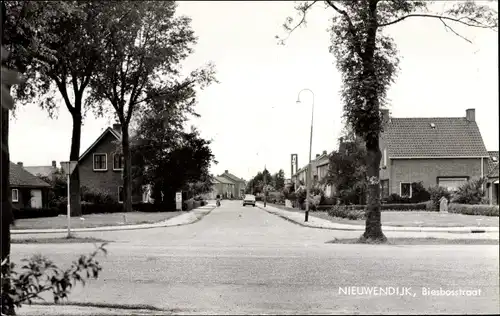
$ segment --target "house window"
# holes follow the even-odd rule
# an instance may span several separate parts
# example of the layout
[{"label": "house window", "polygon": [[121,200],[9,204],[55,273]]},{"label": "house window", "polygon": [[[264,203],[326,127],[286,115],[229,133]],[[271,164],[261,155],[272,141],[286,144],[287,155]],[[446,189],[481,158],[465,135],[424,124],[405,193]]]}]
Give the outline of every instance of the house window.
[{"label": "house window", "polygon": [[407,182],[407,183],[400,182],[400,196],[402,197],[406,197],[411,198],[412,196],[412,183]]},{"label": "house window", "polygon": [[107,169],[107,154],[97,154],[97,153],[93,155],[93,170],[96,171],[106,171]]},{"label": "house window", "polygon": [[19,193],[18,189],[12,189],[12,202],[19,202]]},{"label": "house window", "polygon": [[466,177],[448,178],[444,177],[440,177],[439,179],[438,177],[438,186],[443,187],[449,190],[450,191],[454,191],[458,190],[459,187],[466,182],[467,182],[468,178]]},{"label": "house window", "polygon": [[119,186],[118,189],[118,201],[119,203],[123,203],[124,199],[124,195],[123,186]]},{"label": "house window", "polygon": [[124,166],[124,158],[123,154],[114,154],[113,157],[113,170],[123,170]]}]

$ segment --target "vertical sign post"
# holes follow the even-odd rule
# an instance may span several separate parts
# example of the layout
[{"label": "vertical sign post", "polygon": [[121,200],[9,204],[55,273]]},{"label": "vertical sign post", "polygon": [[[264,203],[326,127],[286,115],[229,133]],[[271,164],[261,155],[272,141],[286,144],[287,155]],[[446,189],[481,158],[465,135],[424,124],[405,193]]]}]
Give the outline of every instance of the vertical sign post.
[{"label": "vertical sign post", "polygon": [[182,210],[182,192],[177,192],[176,195],[176,209],[180,211]]},{"label": "vertical sign post", "polygon": [[70,203],[70,177],[73,171],[77,164],[77,161],[67,161],[65,162],[61,162],[61,166],[64,172],[66,173],[67,177],[67,237],[70,238],[71,236],[71,228],[70,230],[71,217],[70,208],[71,210]]},{"label": "vertical sign post", "polygon": [[[296,154],[291,154],[291,177],[292,181],[293,179],[294,174],[298,171],[298,155]],[[295,180],[294,187],[297,188],[297,177]]]}]

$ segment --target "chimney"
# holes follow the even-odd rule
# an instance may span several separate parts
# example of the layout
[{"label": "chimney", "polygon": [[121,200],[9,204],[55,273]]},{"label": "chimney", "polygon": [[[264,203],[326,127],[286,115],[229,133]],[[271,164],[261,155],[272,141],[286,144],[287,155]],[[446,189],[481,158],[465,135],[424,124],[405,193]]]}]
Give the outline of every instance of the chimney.
[{"label": "chimney", "polygon": [[23,162],[17,162],[17,165],[21,166],[22,168],[23,166]]},{"label": "chimney", "polygon": [[57,164],[55,160],[52,161],[52,166],[53,168],[57,168]]},{"label": "chimney", "polygon": [[325,155],[327,154],[327,151],[325,149],[322,154]]},{"label": "chimney", "polygon": [[382,115],[382,124],[384,125],[390,122],[390,118],[389,109],[383,108],[381,108],[380,111]]},{"label": "chimney", "polygon": [[121,134],[121,124],[117,123],[115,124],[113,124],[113,129],[116,133],[117,132]]},{"label": "chimney", "polygon": [[225,170],[226,175],[228,172],[228,170]]},{"label": "chimney", "polygon": [[471,108],[472,109],[467,109],[466,112],[466,117],[467,121],[472,122],[476,121],[475,120],[475,109]]},{"label": "chimney", "polygon": [[318,158],[320,155],[321,154],[316,154],[316,158]]}]

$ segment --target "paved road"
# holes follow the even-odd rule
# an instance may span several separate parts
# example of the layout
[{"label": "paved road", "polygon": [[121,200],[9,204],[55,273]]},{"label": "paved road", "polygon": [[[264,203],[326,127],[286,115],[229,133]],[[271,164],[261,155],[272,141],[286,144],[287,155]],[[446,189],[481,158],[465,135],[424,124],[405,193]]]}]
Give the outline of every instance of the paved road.
[{"label": "paved road", "polygon": [[[77,288],[70,297],[72,301],[101,303],[146,304],[168,309],[177,308],[176,314],[319,314],[407,313],[411,314],[434,313],[499,313],[499,263],[498,246],[479,245],[417,246],[378,246],[325,244],[335,237],[358,236],[359,232],[331,231],[301,227],[257,208],[243,207],[237,202],[224,202],[222,207],[216,209],[199,222],[185,226],[118,232],[79,233],[80,236],[93,236],[116,241],[108,246],[109,255],[101,261],[105,269],[98,280],[93,281],[84,288]],[[35,252],[46,254],[59,264],[67,264],[79,254],[90,251],[93,246],[88,244],[27,245],[15,244],[13,248],[14,261]],[[352,286],[411,288],[409,296],[350,295],[340,293],[339,288]],[[422,296],[422,287],[433,289],[460,290],[481,289],[480,296]]]}]

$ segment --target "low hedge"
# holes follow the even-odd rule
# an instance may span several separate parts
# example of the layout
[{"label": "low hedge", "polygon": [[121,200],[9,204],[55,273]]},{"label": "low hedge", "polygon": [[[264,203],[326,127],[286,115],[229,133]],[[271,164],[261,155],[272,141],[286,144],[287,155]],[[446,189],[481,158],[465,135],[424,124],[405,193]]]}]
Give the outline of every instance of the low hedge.
[{"label": "low hedge", "polygon": [[327,211],[329,216],[342,218],[346,218],[352,220],[366,219],[365,218],[365,211],[360,209],[345,207],[347,206],[335,205]]},{"label": "low hedge", "polygon": [[[381,211],[423,211],[427,210],[428,202],[422,202],[424,203],[406,204],[380,204]],[[365,210],[367,206],[365,205],[338,205],[340,206],[346,208],[350,210]],[[337,206],[337,205],[319,205],[316,209],[322,211],[327,210]]]},{"label": "low hedge", "polygon": [[196,209],[194,208],[199,208],[201,205],[201,201],[199,201],[195,200],[193,203],[193,208]]},{"label": "low hedge", "polygon": [[26,219],[31,218],[52,217],[56,217],[60,214],[60,210],[57,208],[20,208],[22,209],[12,208],[14,220],[15,219]]},{"label": "low hedge", "polygon": [[499,205],[478,205],[460,204],[450,203],[448,207],[448,213],[453,213],[467,215],[492,216],[499,216]]}]

